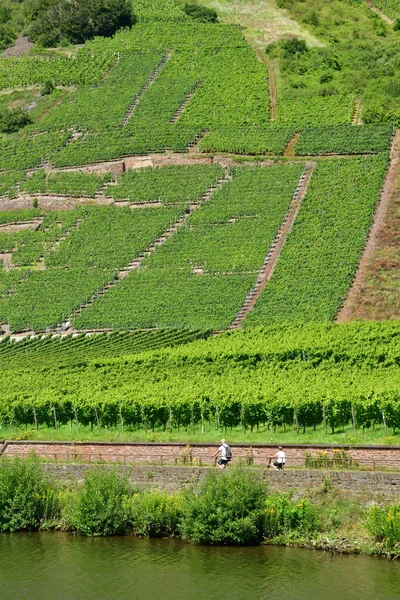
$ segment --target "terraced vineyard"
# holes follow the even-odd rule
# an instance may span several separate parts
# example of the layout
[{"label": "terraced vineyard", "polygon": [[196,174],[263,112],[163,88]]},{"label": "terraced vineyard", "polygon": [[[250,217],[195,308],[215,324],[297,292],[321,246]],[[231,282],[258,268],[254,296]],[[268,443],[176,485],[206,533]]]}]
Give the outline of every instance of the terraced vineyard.
[{"label": "terraced vineyard", "polygon": [[382,182],[387,166],[387,155],[375,156],[318,163],[292,231],[283,250],[274,275],[256,304],[254,311],[249,314],[246,324],[273,323],[287,321],[317,321],[333,319],[350,284],[357,268],[358,260],[371,224],[376,201],[382,188]]},{"label": "terraced vineyard", "polygon": [[[109,38],[95,38],[78,49],[52,50],[19,58],[0,58],[0,111],[26,110],[30,123],[0,135],[0,364],[2,375],[0,426],[14,427],[87,426],[156,430],[224,428],[293,430],[350,428],[355,432],[372,426],[395,433],[400,426],[397,323],[332,326],[351,286],[373,222],[395,186],[399,166],[398,127],[397,30],[360,2],[282,1],[285,9],[322,41],[313,47],[287,36],[265,48],[249,46],[239,25],[194,22],[171,0],[137,0],[137,24]],[[342,29],[354,25],[354,48],[343,49]],[[395,3],[375,2],[391,18],[397,18]],[[268,67],[275,69],[276,81],[271,104]],[[380,95],[369,86],[374,72]]]},{"label": "terraced vineyard", "polygon": [[145,260],[141,269],[133,272],[122,282],[76,319],[74,324],[79,328],[98,328],[101,322],[110,327],[125,328],[162,327],[212,327],[216,329],[226,328],[233,319],[247,293],[255,282],[257,275],[286,211],[303,168],[302,164],[261,168],[247,167],[232,172],[232,181],[227,181],[208,202],[187,219],[185,226],[153,255]]}]

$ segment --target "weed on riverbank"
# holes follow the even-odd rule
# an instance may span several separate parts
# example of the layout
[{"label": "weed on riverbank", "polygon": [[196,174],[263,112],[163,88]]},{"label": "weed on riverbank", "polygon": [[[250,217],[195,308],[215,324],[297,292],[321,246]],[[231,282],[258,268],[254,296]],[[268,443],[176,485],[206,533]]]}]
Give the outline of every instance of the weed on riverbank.
[{"label": "weed on riverbank", "polygon": [[270,493],[266,485],[254,473],[238,467],[226,472],[212,471],[198,484],[173,494],[158,490],[137,488],[130,483],[126,476],[112,467],[105,469],[94,468],[86,474],[83,483],[63,484],[45,475],[36,459],[18,459],[1,459],[0,468],[0,531],[62,529],[84,535],[103,535],[177,536],[194,543],[247,545],[260,543],[301,546],[338,552],[376,554],[396,557],[400,556],[400,505],[367,493],[355,495],[349,495],[335,487],[327,480],[318,488],[303,492]]}]

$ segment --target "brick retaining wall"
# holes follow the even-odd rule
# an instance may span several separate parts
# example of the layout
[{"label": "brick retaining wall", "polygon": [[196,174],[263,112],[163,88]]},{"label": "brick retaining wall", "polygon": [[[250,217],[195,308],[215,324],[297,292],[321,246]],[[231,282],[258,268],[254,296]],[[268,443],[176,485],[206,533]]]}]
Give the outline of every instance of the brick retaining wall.
[{"label": "brick retaining wall", "polygon": [[[155,443],[84,442],[57,442],[23,441],[10,440],[5,442],[0,448],[0,455],[11,456],[26,456],[32,452],[41,457],[61,461],[70,460],[120,462],[124,464],[142,464],[146,463],[161,464],[188,464],[213,465],[212,455],[218,446],[214,444]],[[348,458],[364,466],[375,468],[381,466],[395,469],[400,468],[400,446],[357,446],[294,444],[284,448],[286,453],[288,466],[304,466],[306,455],[332,457],[344,451]],[[240,459],[244,462],[256,465],[266,465],[269,457],[277,451],[277,445],[255,444],[251,446],[243,444],[231,444],[234,462]]]},{"label": "brick retaining wall", "polygon": [[[309,489],[318,487],[328,480],[334,485],[351,494],[365,492],[398,498],[400,494],[400,473],[353,471],[294,470],[279,471],[260,469],[253,469],[253,471],[266,480],[271,491],[287,491],[291,489]],[[128,474],[133,484],[171,491],[178,491],[192,483],[199,483],[210,470],[209,466],[205,467],[141,466],[126,466],[120,465],[116,468]],[[82,481],[87,470],[92,469],[93,465],[83,464],[52,464],[43,464],[44,470],[53,476],[65,482],[74,481]],[[216,471],[223,476],[223,471]],[[104,465],[98,468],[108,468]]]}]

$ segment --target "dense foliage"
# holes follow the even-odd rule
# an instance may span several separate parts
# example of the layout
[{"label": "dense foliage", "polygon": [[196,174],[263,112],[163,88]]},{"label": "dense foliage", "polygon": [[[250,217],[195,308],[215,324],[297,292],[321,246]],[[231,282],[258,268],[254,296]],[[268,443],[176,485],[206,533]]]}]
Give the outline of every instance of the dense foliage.
[{"label": "dense foliage", "polygon": [[17,459],[13,461],[6,458],[2,458],[0,469],[0,531],[37,530],[44,519],[50,516],[48,513],[55,503],[54,495],[46,479],[38,461],[28,461]]},{"label": "dense foliage", "polygon": [[217,12],[213,9],[203,6],[196,4],[190,3],[186,3],[183,8],[183,11],[190,17],[195,20],[203,22],[217,22],[218,18]]},{"label": "dense foliage", "polygon": [[[347,549],[396,557],[399,556],[400,531],[399,527],[400,507],[387,501],[366,502],[370,497],[364,493],[352,496],[335,488],[326,478],[318,488],[287,493],[270,493],[260,471],[239,467],[218,474],[209,470],[199,482],[180,492],[171,493],[144,486],[138,489],[130,484],[127,471],[118,467],[104,466],[87,468],[83,482],[70,481],[67,486],[55,477],[48,479],[44,476],[40,463],[34,459],[10,459],[2,458],[0,462],[0,531],[37,530],[67,530],[83,535],[95,536],[132,534],[149,537],[164,536],[179,536],[196,543],[234,545],[254,544],[260,542],[318,547],[326,550],[326,543],[343,551],[343,540]],[[149,468],[148,475],[150,481],[154,472]]]},{"label": "dense foliage", "polygon": [[31,122],[31,120],[27,112],[19,108],[13,109],[7,109],[7,108],[0,111],[0,132],[9,134],[14,133],[21,129]]},{"label": "dense foliage", "polygon": [[[324,43],[319,46],[309,47],[307,52],[290,54],[286,52],[284,40],[267,47],[269,55],[279,60],[278,121],[286,122],[290,120],[312,125],[350,123],[352,116],[352,104],[358,97],[361,101],[361,118],[366,123],[399,123],[398,82],[397,76],[399,57],[398,32],[376,15],[364,1],[320,0],[280,0],[280,6],[287,9],[291,17],[305,26],[307,30]],[[399,16],[397,0],[381,0],[379,7],[397,9],[397,14],[391,13],[392,17]],[[324,120],[328,114],[331,119],[330,124]],[[347,115],[344,120],[344,109]]]},{"label": "dense foliage", "polygon": [[238,470],[234,470],[221,477],[213,471],[203,479],[200,484],[184,493],[181,527],[181,532],[183,537],[195,543],[225,544],[250,544],[261,540],[263,533],[263,510],[265,494],[265,485],[250,472]]},{"label": "dense foliage", "polygon": [[64,513],[65,527],[79,532],[86,535],[115,535],[125,533],[129,528],[131,520],[129,502],[130,486],[127,478],[113,470],[94,470],[86,473],[83,485],[74,496],[69,497]]},{"label": "dense foliage", "polygon": [[130,337],[111,337],[69,339],[61,343],[47,339],[15,344],[1,344],[2,390],[0,405],[0,423],[36,427],[55,427],[55,415],[58,424],[74,423],[131,430],[176,430],[184,428],[219,432],[229,427],[240,426],[244,432],[263,425],[282,431],[286,428],[298,433],[321,424],[332,433],[350,423],[357,431],[379,426],[383,431],[396,433],[400,428],[399,323],[389,322],[342,325],[326,325],[281,326],[227,333],[180,347],[136,354]]}]

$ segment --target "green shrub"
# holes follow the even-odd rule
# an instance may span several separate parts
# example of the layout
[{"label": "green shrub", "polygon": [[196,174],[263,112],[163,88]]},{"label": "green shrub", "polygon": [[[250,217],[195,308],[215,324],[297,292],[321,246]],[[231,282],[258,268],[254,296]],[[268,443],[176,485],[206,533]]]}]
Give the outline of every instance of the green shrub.
[{"label": "green shrub", "polygon": [[232,471],[220,473],[212,472],[203,480],[198,488],[191,488],[185,491],[183,497],[181,531],[183,537],[196,543],[225,544],[248,544],[256,542],[262,538],[263,524],[263,508],[265,500],[265,484],[252,474],[241,469],[233,469]]},{"label": "green shrub", "polygon": [[208,23],[213,23],[217,22],[218,18],[217,12],[213,9],[208,8],[203,6],[191,3],[186,3],[183,8],[184,12],[190,17],[195,20]]},{"label": "green shrub", "polygon": [[366,524],[369,531],[374,537],[377,542],[383,543],[384,547],[389,550],[400,549],[400,503],[382,507],[382,508],[375,504],[368,510]]},{"label": "green shrub", "polygon": [[130,503],[130,488],[127,478],[119,473],[114,469],[108,470],[94,470],[87,473],[82,487],[75,493],[70,495],[63,509],[63,519],[65,528],[74,530],[85,535],[114,535],[126,533],[130,527],[131,520]]},{"label": "green shrub", "polygon": [[304,54],[308,52],[308,48],[307,44],[305,40],[294,37],[292,38],[283,40],[280,44],[283,49],[285,53],[285,58],[295,55],[299,55]]},{"label": "green shrub", "polygon": [[134,494],[132,501],[132,516],[133,528],[136,534],[150,537],[174,535],[177,532],[181,514],[180,503],[180,497],[167,494],[167,493],[154,490],[141,494]]},{"label": "green shrub", "polygon": [[39,528],[42,518],[53,518],[57,510],[57,502],[52,494],[39,463],[34,459],[12,459],[2,458],[0,466],[0,531],[34,530]]},{"label": "green shrub", "polygon": [[0,111],[0,132],[10,134],[18,131],[24,127],[28,124],[32,122],[30,117],[26,111],[20,108],[10,109],[5,108]]},{"label": "green shrub", "polygon": [[61,44],[71,43],[75,44],[82,43],[97,36],[111,37],[119,29],[123,27],[131,27],[137,21],[132,11],[132,3],[128,0],[78,0],[71,2],[67,0],[56,0],[48,5],[47,10],[42,10],[30,28],[29,34],[30,38],[45,47]]},{"label": "green shrub", "polygon": [[54,91],[55,87],[55,86],[54,82],[50,80],[46,80],[41,88],[40,92],[41,96],[44,96],[49,95]]},{"label": "green shrub", "polygon": [[317,519],[313,505],[307,499],[292,500],[290,494],[272,494],[266,500],[265,507],[264,534],[266,538],[272,538],[292,532],[299,535],[303,535],[315,531],[317,524]]}]

